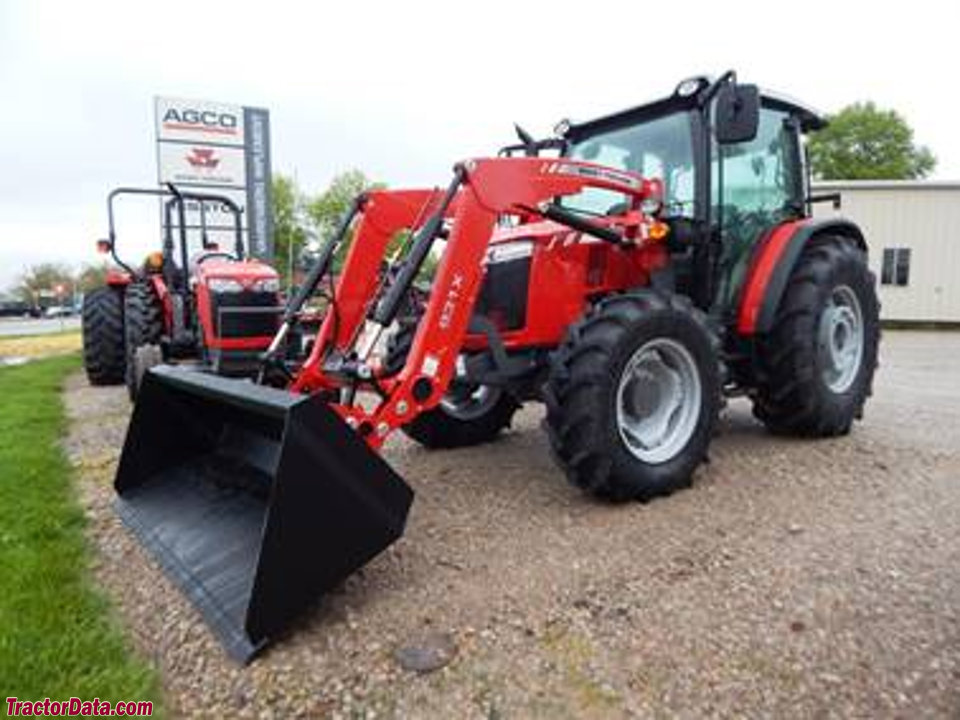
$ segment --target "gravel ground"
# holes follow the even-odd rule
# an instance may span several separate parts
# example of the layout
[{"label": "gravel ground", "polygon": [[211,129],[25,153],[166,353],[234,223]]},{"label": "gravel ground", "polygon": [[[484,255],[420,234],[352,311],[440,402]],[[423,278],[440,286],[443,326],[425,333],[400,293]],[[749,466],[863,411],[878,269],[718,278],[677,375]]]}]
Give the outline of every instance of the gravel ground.
[{"label": "gravel ground", "polygon": [[[384,454],[418,492],[405,537],[347,582],[248,668],[231,663],[195,612],[133,541],[110,510],[112,474],[129,412],[123,389],[92,389],[78,376],[69,385],[67,398],[73,422],[68,448],[79,468],[98,558],[96,575],[116,602],[135,646],[161,669],[171,714],[206,716],[616,717],[620,716],[957,717],[960,713],[960,358],[960,333],[886,332],[881,367],[864,422],[847,438],[811,442],[772,438],[751,418],[747,402],[735,401],[726,409],[709,465],[699,470],[694,488],[648,504],[611,507],[589,500],[567,486],[549,456],[536,405],[519,414],[513,430],[494,446],[429,453],[400,438]],[[451,662],[423,676],[400,668],[394,652],[411,644]]]}]

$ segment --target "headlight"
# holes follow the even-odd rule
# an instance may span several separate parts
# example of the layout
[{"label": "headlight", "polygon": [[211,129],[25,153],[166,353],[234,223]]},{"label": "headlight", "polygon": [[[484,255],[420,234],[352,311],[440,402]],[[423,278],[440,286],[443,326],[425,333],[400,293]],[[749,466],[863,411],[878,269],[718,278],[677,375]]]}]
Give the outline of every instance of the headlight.
[{"label": "headlight", "polygon": [[243,292],[244,288],[242,284],[237,280],[226,278],[211,278],[208,282],[209,289],[215,293],[236,293]]},{"label": "headlight", "polygon": [[279,278],[266,278],[264,279],[257,280],[252,284],[251,289],[256,292],[269,293],[274,293],[279,292],[280,286]]}]

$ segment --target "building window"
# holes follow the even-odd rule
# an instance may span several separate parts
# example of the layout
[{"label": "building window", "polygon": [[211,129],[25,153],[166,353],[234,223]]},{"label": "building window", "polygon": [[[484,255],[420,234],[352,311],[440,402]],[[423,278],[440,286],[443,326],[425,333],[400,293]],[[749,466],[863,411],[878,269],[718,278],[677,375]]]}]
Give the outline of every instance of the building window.
[{"label": "building window", "polygon": [[881,275],[881,284],[886,285],[907,286],[909,282],[910,256],[911,252],[910,248],[885,248],[883,252],[883,259]]}]

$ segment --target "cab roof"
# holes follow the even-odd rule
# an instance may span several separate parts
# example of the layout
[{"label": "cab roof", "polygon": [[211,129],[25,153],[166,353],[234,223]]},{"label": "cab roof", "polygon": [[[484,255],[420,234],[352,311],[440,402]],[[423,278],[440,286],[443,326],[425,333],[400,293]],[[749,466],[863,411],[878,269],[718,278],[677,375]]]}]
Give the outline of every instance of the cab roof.
[{"label": "cab roof", "polygon": [[[712,80],[706,77],[698,77],[680,83],[674,94],[644,104],[579,123],[571,123],[563,136],[572,141],[622,127],[643,122],[651,118],[672,112],[695,109],[698,96]],[[818,130],[826,126],[827,122],[824,116],[814,109],[780,93],[761,89],[761,104],[766,107],[782,110],[792,114],[799,120],[803,133]],[[685,95],[678,90],[687,82],[696,82],[699,86],[696,91]]]}]

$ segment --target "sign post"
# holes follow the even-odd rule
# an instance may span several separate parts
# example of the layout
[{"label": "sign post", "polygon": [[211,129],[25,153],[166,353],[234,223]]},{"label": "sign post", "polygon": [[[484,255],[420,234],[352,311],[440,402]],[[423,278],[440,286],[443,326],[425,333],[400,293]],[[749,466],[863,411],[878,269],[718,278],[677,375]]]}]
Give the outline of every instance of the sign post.
[{"label": "sign post", "polygon": [[[204,101],[157,97],[155,103],[158,170],[158,181],[162,186],[169,182],[185,189],[228,196],[242,211],[242,223],[247,248],[251,255],[270,261],[273,257],[273,231],[270,207],[270,165],[269,112],[264,109]],[[234,220],[228,209],[216,203],[206,202],[203,210],[210,240],[216,242],[222,237],[224,246],[230,246],[229,235],[233,232]],[[186,202],[186,229],[197,230],[201,227],[201,203]]]}]

